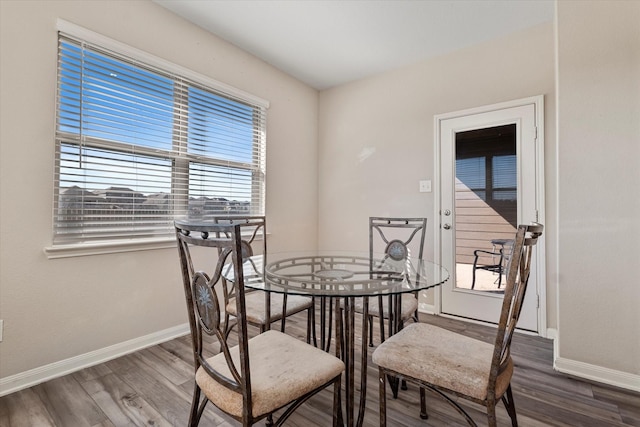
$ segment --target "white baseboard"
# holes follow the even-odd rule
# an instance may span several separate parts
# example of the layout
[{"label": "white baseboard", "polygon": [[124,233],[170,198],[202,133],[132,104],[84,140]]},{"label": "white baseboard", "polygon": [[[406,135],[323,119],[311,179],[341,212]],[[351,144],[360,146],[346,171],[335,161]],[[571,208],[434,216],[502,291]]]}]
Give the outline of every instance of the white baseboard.
[{"label": "white baseboard", "polygon": [[619,371],[565,358],[557,357],[554,361],[554,369],[560,372],[586,379],[638,392],[640,392],[640,375],[633,374]]},{"label": "white baseboard", "polygon": [[435,314],[436,312],[435,305],[424,303],[419,303],[418,312],[420,313],[431,314]]},{"label": "white baseboard", "polygon": [[56,362],[0,379],[0,397],[82,369],[99,364],[153,345],[155,345],[189,333],[189,324],[180,325],[127,341],[67,359]]},{"label": "white baseboard", "polygon": [[[554,370],[581,378],[598,382],[633,391],[640,392],[640,375],[632,374],[564,358],[556,357],[558,353],[558,333],[556,328],[548,328],[546,332],[546,338],[553,340],[554,344],[553,355],[554,353],[554,362],[553,366]],[[426,304],[419,304],[419,311],[425,313],[433,313],[434,306]]]},{"label": "white baseboard", "polygon": [[553,367],[556,371],[581,378],[614,386],[638,392],[640,392],[640,375],[619,371],[566,358],[558,357],[559,351],[559,347],[558,330],[554,328],[547,329],[547,337],[553,339],[553,350],[554,360]]}]

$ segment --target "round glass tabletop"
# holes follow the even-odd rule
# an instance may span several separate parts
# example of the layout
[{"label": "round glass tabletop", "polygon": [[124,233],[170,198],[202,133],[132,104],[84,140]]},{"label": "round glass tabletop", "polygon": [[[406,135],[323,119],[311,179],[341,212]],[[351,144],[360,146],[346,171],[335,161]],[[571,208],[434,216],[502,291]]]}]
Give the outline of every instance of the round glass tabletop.
[{"label": "round glass tabletop", "polygon": [[254,256],[246,260],[244,268],[245,284],[247,288],[258,289],[270,292],[312,296],[370,296],[396,294],[428,289],[443,283],[449,278],[449,273],[445,268],[430,261],[409,257],[400,260],[383,254],[374,254],[372,258],[366,253],[361,253],[330,251],[302,251],[290,253],[268,253],[266,258],[262,255]]}]

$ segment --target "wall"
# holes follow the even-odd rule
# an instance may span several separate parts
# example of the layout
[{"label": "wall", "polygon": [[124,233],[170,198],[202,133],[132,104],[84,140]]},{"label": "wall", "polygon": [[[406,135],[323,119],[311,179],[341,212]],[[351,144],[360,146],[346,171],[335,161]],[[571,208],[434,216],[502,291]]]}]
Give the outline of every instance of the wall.
[{"label": "wall", "polygon": [[[407,67],[325,91],[320,94],[320,114],[319,245],[324,248],[348,247],[352,249],[366,249],[368,216],[425,216],[429,218],[427,242],[432,242],[440,221],[434,215],[434,193],[419,193],[418,180],[434,179],[434,115],[538,95],[545,95],[545,146],[546,203],[547,213],[555,211],[555,114],[553,25],[549,23],[507,37],[481,44]],[[555,302],[556,294],[555,271],[551,265],[547,270],[547,288],[548,326],[554,328],[556,323]],[[547,242],[555,241],[555,224],[544,224]],[[556,256],[556,247],[547,244],[547,260]],[[426,256],[433,257],[433,245],[427,243]]]},{"label": "wall", "polygon": [[165,249],[49,260],[42,250],[51,244],[52,233],[55,101],[56,79],[57,19],[61,18],[268,100],[267,214],[271,249],[315,246],[317,237],[317,92],[250,55],[200,29],[147,0],[141,1],[0,1],[1,28],[0,111],[0,318],[4,320],[4,335],[0,347],[0,393],[16,384],[83,361],[71,358],[108,348],[118,352],[125,343],[185,325],[186,317],[177,253],[172,243]]},{"label": "wall", "polygon": [[640,61],[640,2],[579,2],[559,1],[557,7],[558,78],[559,238],[559,338],[557,342],[557,367],[564,371],[588,377],[604,377],[640,391],[640,280],[638,275],[640,231],[638,220],[640,216]]}]

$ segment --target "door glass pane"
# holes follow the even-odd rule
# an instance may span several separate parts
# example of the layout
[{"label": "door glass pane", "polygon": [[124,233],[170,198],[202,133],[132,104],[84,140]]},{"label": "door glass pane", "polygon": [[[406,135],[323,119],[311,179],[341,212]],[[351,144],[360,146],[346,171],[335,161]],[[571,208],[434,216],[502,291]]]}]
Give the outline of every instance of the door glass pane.
[{"label": "door glass pane", "polygon": [[505,278],[506,266],[509,259],[512,240],[517,224],[517,194],[516,124],[494,127],[456,133],[456,187],[455,191],[456,233],[456,287],[482,292],[503,293]]}]

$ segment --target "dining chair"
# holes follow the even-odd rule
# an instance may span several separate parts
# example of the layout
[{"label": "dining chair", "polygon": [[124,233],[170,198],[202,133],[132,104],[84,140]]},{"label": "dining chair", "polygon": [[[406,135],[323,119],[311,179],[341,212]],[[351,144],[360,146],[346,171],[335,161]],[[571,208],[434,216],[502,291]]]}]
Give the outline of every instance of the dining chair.
[{"label": "dining chair", "polygon": [[[176,221],[175,226],[194,356],[195,380],[189,423],[189,427],[197,427],[208,401],[247,427],[266,417],[268,426],[279,426],[307,399],[332,384],[334,388],[333,412],[334,426],[341,424],[340,395],[340,383],[345,364],[336,357],[279,331],[269,330],[249,339],[247,327],[245,282],[262,277],[260,269],[247,255],[247,243],[243,240],[244,230],[264,227],[264,220],[257,218],[231,224],[194,224]],[[228,266],[232,267],[237,318],[236,334],[230,333],[222,314],[222,278]],[[218,249],[217,262],[212,262],[216,254],[206,255],[208,248]],[[284,410],[275,421],[273,412]],[[210,267],[201,271],[200,266]]]},{"label": "dining chair", "polygon": [[[311,298],[302,296],[281,294],[273,294],[257,290],[246,290],[245,295],[247,323],[258,328],[264,333],[274,322],[281,321],[281,332],[285,332],[285,323],[288,316],[307,310],[307,342],[310,342],[313,323],[314,305]],[[230,225],[237,224],[244,224],[243,249],[245,258],[253,255],[253,247],[257,244],[256,240],[261,239],[261,254],[267,254],[266,221],[265,216],[218,216],[212,218],[213,223]],[[223,278],[226,324],[231,328],[233,324],[228,321],[230,316],[237,317],[237,307],[234,295],[234,283]],[[255,219],[261,220],[256,224]]]},{"label": "dining chair", "polygon": [[461,397],[486,407],[489,426],[496,426],[496,404],[502,399],[513,426],[517,426],[516,412],[510,383],[514,368],[510,352],[512,338],[522,307],[530,272],[533,249],[543,231],[543,225],[535,223],[531,225],[519,225],[514,241],[511,259],[507,267],[507,275],[502,308],[494,342],[491,344],[425,323],[413,323],[388,339],[373,352],[372,359],[379,369],[380,427],[386,426],[386,377],[400,376],[420,386],[421,418],[427,419],[425,388],[429,389],[446,400],[465,418],[469,425],[476,425],[470,415],[450,395]]},{"label": "dining chair", "polygon": [[[369,217],[369,255],[372,260],[377,256],[382,255],[383,259],[397,263],[400,269],[405,268],[405,264],[408,258],[422,259],[426,232],[427,218],[403,218]],[[373,317],[379,318],[381,343],[385,340],[384,321],[387,320],[389,336],[403,328],[404,322],[410,319],[418,322],[418,294],[417,292],[398,295],[378,296],[376,303],[369,303],[369,346],[373,347]],[[362,299],[357,299],[355,303],[355,312],[363,312]],[[395,309],[400,310],[396,314]],[[392,307],[391,312],[388,307]]]}]

